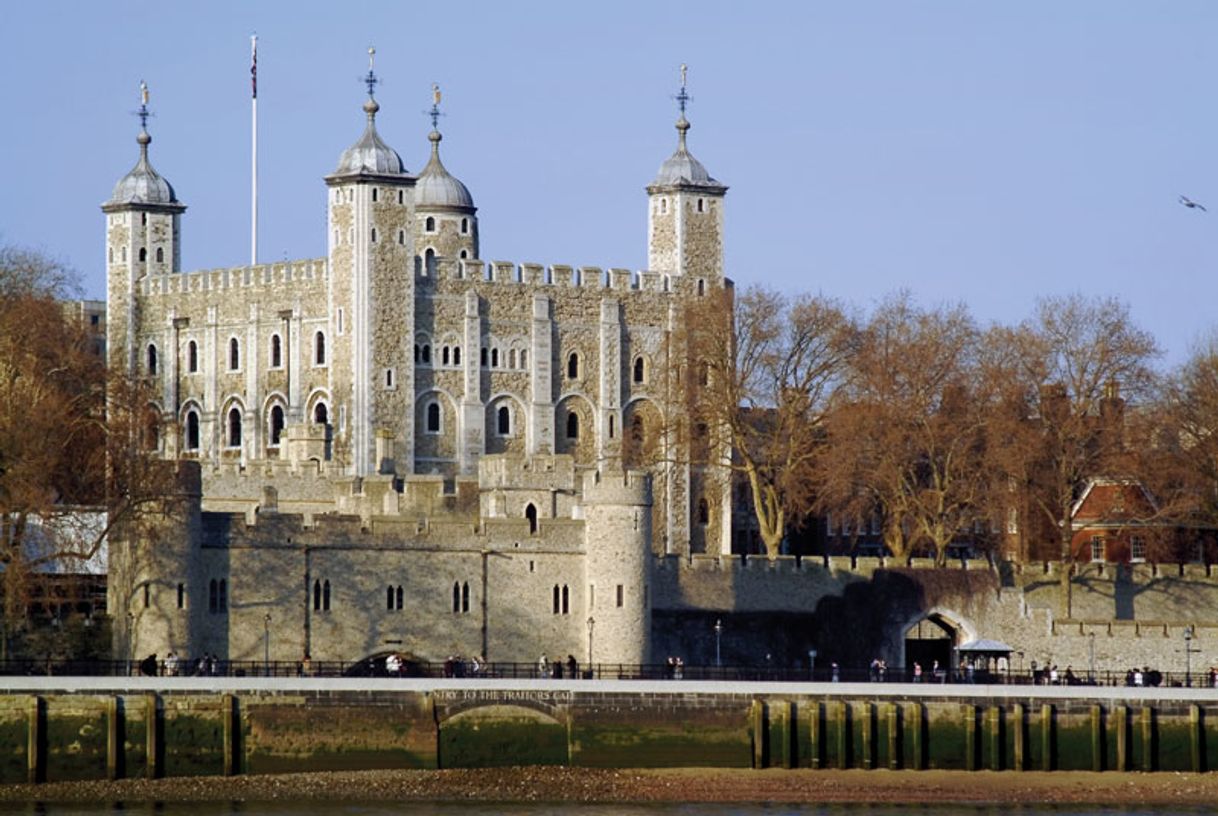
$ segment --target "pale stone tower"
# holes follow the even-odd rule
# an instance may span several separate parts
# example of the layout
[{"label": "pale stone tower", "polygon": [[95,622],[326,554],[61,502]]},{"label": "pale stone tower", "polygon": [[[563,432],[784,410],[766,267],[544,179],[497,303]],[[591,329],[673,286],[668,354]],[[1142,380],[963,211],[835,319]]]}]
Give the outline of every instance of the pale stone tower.
[{"label": "pale stone tower", "polygon": [[651,611],[650,564],[651,516],[652,496],[651,477],[641,471],[604,468],[589,473],[584,477],[583,508],[586,523],[585,542],[589,618],[587,623],[592,661],[599,663],[644,663],[650,660]]},{"label": "pale stone tower", "polygon": [[687,135],[690,125],[684,114],[689,97],[685,87],[685,66],[681,66],[682,85],[677,97],[680,113],[676,126],[678,133],[678,148],[662,165],[655,179],[647,188],[649,199],[648,262],[651,271],[700,279],[703,287],[723,278],[723,205],[727,187],[710,176],[705,167],[687,150]]},{"label": "pale stone tower", "polygon": [[107,341],[109,367],[116,371],[158,373],[177,357],[162,343],[152,342],[147,349],[136,349],[136,337],[141,329],[137,298],[137,281],[150,274],[176,273],[180,271],[180,217],[187,207],[178,201],[170,183],[153,169],[148,156],[148,147],[152,140],[146,128],[148,113],[148,87],[141,82],[140,132],[137,137],[140,153],[137,163],[116,185],[110,199],[100,207],[106,215],[107,284],[108,288]]},{"label": "pale stone tower", "polygon": [[459,180],[449,173],[441,161],[439,147],[442,137],[438,129],[440,89],[433,85],[432,128],[428,138],[431,143],[431,154],[428,162],[418,176],[415,191],[415,240],[417,252],[415,267],[419,273],[434,275],[439,259],[475,259],[479,258],[478,226],[474,201],[467,187]]},{"label": "pale stone tower", "polygon": [[373,95],[377,79],[372,68],[373,49],[369,49],[368,98],[364,105],[368,121],[362,137],[342,154],[337,169],[325,178],[329,191],[329,250],[330,380],[333,403],[325,419],[336,428],[336,457],[354,476],[380,472],[410,473],[413,469],[413,371],[410,339],[414,334],[413,230],[415,177],[405,171],[400,156],[380,138],[374,122],[379,106]]}]

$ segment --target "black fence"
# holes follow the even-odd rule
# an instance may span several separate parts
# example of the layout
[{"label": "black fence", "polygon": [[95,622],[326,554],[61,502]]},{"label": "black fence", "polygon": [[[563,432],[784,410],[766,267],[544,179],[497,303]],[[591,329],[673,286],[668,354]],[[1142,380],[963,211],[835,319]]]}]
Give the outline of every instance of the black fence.
[{"label": "black fence", "polygon": [[1033,671],[925,670],[920,673],[899,668],[879,669],[834,667],[724,666],[684,665],[670,663],[650,664],[579,663],[570,661],[541,663],[477,662],[459,659],[435,662],[404,659],[396,663],[383,656],[356,661],[234,661],[208,657],[185,660],[102,661],[24,660],[0,661],[0,676],[33,676],[295,677],[392,677],[490,679],[706,680],[728,682],[853,682],[939,684],[979,684],[1073,686],[1185,687],[1218,688],[1218,677],[1207,670],[1188,672],[1162,672],[1152,669],[1088,672],[1040,670]]}]

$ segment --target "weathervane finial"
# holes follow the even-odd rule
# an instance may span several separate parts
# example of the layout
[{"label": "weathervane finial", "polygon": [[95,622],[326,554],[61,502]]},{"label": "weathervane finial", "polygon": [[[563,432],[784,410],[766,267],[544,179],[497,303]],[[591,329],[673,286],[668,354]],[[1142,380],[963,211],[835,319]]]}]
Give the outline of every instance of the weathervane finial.
[{"label": "weathervane finial", "polygon": [[687,104],[690,98],[687,92],[687,77],[688,67],[684,62],[680,66],[680,89],[675,98],[678,103],[681,116],[684,119]]},{"label": "weathervane finial", "polygon": [[438,118],[443,115],[440,111],[439,107],[441,100],[441,91],[439,85],[433,82],[432,89],[433,105],[427,114],[431,119],[433,132],[438,129]]},{"label": "weathervane finial", "polygon": [[139,84],[140,90],[140,98],[141,104],[139,110],[135,113],[140,117],[141,123],[141,129],[146,131],[146,126],[147,120],[151,114],[148,109],[148,105],[150,97],[149,90],[146,82],[142,78]]},{"label": "weathervane finial", "polygon": [[368,51],[369,67],[368,72],[364,80],[368,90],[368,95],[371,99],[374,95],[375,86],[380,82],[374,72],[374,59],[376,51],[374,46],[369,46]]}]

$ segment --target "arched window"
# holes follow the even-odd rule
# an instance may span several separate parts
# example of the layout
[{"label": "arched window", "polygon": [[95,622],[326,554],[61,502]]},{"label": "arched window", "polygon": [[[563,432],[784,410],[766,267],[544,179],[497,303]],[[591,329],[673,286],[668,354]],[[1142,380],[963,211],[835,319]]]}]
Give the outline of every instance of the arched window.
[{"label": "arched window", "polygon": [[697,212],[701,213],[705,211],[704,208],[704,199],[698,198],[696,206]]},{"label": "arched window", "polygon": [[435,231],[435,224],[436,226],[435,218],[429,215],[425,220],[425,231],[430,233]]},{"label": "arched window", "polygon": [[144,418],[143,439],[145,446],[147,450],[154,451],[159,448],[159,435],[160,425],[158,412],[150,406]]},{"label": "arched window", "polygon": [[469,612],[469,586],[468,582],[462,582],[461,603],[461,610],[464,614]]},{"label": "arched window", "polygon": [[403,588],[400,584],[396,588],[396,610],[403,610],[403,603],[404,597],[403,592]]},{"label": "arched window", "polygon": [[405,245],[405,234],[404,230],[398,230],[397,241],[399,245]]},{"label": "arched window", "polygon": [[430,365],[431,361],[431,348],[429,344],[423,344],[421,347],[421,362],[426,365]]},{"label": "arched window", "polygon": [[378,189],[374,187],[371,191],[371,198],[374,203],[378,201]]},{"label": "arched window", "polygon": [[560,610],[560,588],[558,585],[554,585],[552,593],[553,597],[552,610],[555,615],[559,614]]},{"label": "arched window", "polygon": [[282,406],[277,404],[272,407],[270,414],[270,443],[273,447],[279,445],[282,433],[284,429],[284,412]]},{"label": "arched window", "polygon": [[426,431],[430,433],[439,433],[441,430],[441,411],[439,403],[434,401],[427,404],[426,415]]},{"label": "arched window", "polygon": [[156,250],[156,260],[159,264],[164,262],[164,253],[163,248],[159,247]]},{"label": "arched window", "polygon": [[579,438],[579,416],[573,412],[568,414],[566,424],[566,439],[575,440]]},{"label": "arched window", "polygon": [[452,613],[460,613],[460,583],[455,581],[452,590]]},{"label": "arched window", "polygon": [[468,254],[467,250],[463,249],[459,251],[459,258],[463,260],[468,258]]},{"label": "arched window", "polygon": [[140,247],[138,254],[138,261],[142,262],[146,262],[146,254],[147,256],[146,248]]},{"label": "arched window", "polygon": [[615,435],[615,417],[611,414],[608,418],[608,435],[610,439],[613,439]]},{"label": "arched window", "polygon": [[699,279],[697,283],[697,295],[700,297],[705,295],[705,280]]},{"label": "arched window", "polygon": [[520,368],[527,368],[528,364],[528,354],[527,350],[521,350],[520,355]]},{"label": "arched window", "polygon": [[394,386],[394,368],[386,368],[385,371],[385,387],[392,389]]},{"label": "arched window", "polygon": [[180,582],[177,585],[177,609],[185,609],[185,584]]},{"label": "arched window", "polygon": [[446,366],[450,364],[450,347],[446,345],[442,347],[442,354],[441,359],[442,365]]},{"label": "arched window", "polygon": [[508,436],[511,432],[511,413],[508,406],[500,406],[497,411],[497,433],[502,436]]},{"label": "arched window", "polygon": [[187,351],[187,363],[188,373],[197,373],[198,369],[198,350],[197,343],[192,340],[188,342]]},{"label": "arched window", "polygon": [[424,254],[424,260],[425,274],[428,276],[434,276],[437,267],[436,265],[437,257],[434,249],[428,248]]},{"label": "arched window", "polygon": [[240,369],[240,350],[238,338],[230,338],[229,349],[229,371],[235,371]]},{"label": "arched window", "polygon": [[499,350],[496,348],[491,350],[491,367],[496,369],[499,365]]},{"label": "arched window", "polygon": [[480,351],[480,365],[484,368],[488,366],[488,349],[484,346]]},{"label": "arched window", "polygon": [[318,331],[315,335],[315,365],[325,365],[326,361],[326,344],[324,332]]},{"label": "arched window", "polygon": [[538,523],[537,508],[530,502],[525,509],[525,516],[529,524],[529,528],[530,534],[537,534]]},{"label": "arched window", "polygon": [[390,585],[387,589],[387,610],[394,610],[394,587]]},{"label": "arched window", "polygon": [[313,611],[321,611],[322,595],[322,589],[320,580],[315,580],[313,587]]},{"label": "arched window", "polygon": [[200,437],[199,416],[194,410],[188,412],[186,416],[185,449],[189,451],[197,451],[199,448]]},{"label": "arched window", "polygon": [[461,350],[460,346],[453,346],[453,365],[461,365]]},{"label": "arched window", "polygon": [[645,363],[643,357],[640,356],[635,359],[633,366],[633,382],[637,384],[645,383]]},{"label": "arched window", "polygon": [[273,368],[279,368],[282,364],[282,350],[281,339],[278,334],[271,335],[270,354],[270,366]]},{"label": "arched window", "polygon": [[315,406],[314,413],[314,423],[324,425],[328,423],[328,410],[326,405],[324,402],[320,402]]},{"label": "arched window", "polygon": [[697,509],[698,523],[705,525],[709,523],[709,505],[706,499],[703,498],[699,500]]},{"label": "arched window", "polygon": [[568,585],[563,585],[562,588],[561,598],[562,604],[562,614],[569,614],[569,589]]},{"label": "arched window", "polygon": [[228,414],[228,447],[233,448],[237,448],[241,446],[242,421],[241,412],[237,407],[232,407]]},{"label": "arched window", "polygon": [[461,234],[468,234],[469,228],[469,222],[468,218],[462,218],[460,228]]},{"label": "arched window", "polygon": [[421,346],[415,342],[413,352],[413,359],[416,364],[420,362],[421,352]]},{"label": "arched window", "polygon": [[574,352],[569,355],[567,363],[567,375],[568,379],[577,379],[579,376],[579,354]]},{"label": "arched window", "polygon": [[148,374],[151,376],[156,376],[158,367],[157,350],[156,345],[150,344],[147,349],[147,364]]},{"label": "arched window", "polygon": [[330,610],[331,590],[331,586],[329,580],[324,580],[322,587],[322,610],[326,611]]},{"label": "arched window", "polygon": [[508,363],[508,368],[512,369],[516,368],[517,355],[515,349],[509,350]]}]

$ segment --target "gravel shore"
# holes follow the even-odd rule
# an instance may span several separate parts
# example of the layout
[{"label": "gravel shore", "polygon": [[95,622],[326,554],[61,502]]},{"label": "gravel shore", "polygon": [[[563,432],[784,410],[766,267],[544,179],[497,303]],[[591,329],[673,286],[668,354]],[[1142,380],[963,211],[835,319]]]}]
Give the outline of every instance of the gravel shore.
[{"label": "gravel shore", "polygon": [[149,802],[265,801],[282,800],[566,802],[601,803],[623,802],[942,803],[1010,804],[1077,803],[1104,805],[1213,805],[1218,803],[1218,774],[1037,772],[870,771],[699,769],[645,770],[610,770],[526,767],[470,770],[337,772],[229,777],[206,777],[0,786],[0,802]]}]

